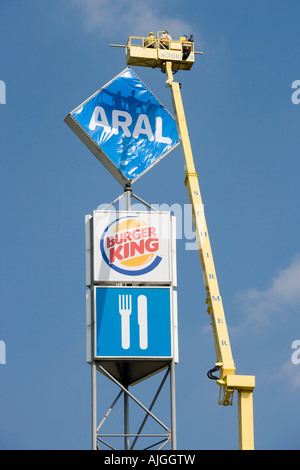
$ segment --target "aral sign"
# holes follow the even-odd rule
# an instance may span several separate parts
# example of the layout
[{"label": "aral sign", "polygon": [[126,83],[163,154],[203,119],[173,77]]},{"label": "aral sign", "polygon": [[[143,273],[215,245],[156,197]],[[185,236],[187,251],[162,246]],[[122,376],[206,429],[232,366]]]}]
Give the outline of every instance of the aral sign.
[{"label": "aral sign", "polygon": [[113,176],[123,185],[134,181],[141,176],[179,144],[179,140],[175,121],[173,117],[131,69],[127,68],[111,81],[80,105],[66,117],[65,121],[77,135],[88,147]]},{"label": "aral sign", "polygon": [[130,212],[94,211],[93,216],[86,216],[87,281],[87,285],[105,282],[129,282],[134,284],[143,283],[169,283],[176,284],[176,262],[175,257],[176,247],[175,218],[164,212]]}]

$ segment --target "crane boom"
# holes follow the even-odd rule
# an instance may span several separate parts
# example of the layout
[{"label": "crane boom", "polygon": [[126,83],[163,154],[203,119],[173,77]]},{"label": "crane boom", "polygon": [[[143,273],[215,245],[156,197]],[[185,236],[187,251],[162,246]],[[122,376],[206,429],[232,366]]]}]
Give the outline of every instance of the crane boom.
[{"label": "crane boom", "polygon": [[239,440],[239,448],[249,450],[254,449],[253,408],[253,391],[255,387],[255,376],[236,376],[230,343],[223,306],[222,298],[220,294],[218,284],[209,237],[198,180],[198,175],[195,168],[180,90],[180,83],[174,81],[171,61],[167,61],[165,68],[167,76],[166,86],[170,87],[172,92],[172,100],[183,151],[186,177],[185,181],[192,210],[193,221],[206,293],[207,310],[210,315],[217,361],[214,370],[220,370],[220,378],[216,380],[220,387],[219,404],[226,406],[232,404],[233,391],[238,390]]},{"label": "crane boom", "polygon": [[171,87],[173,106],[177,120],[178,130],[181,139],[184,157],[186,177],[185,181],[192,210],[193,221],[202,270],[206,294],[206,302],[208,306],[207,310],[211,317],[216,352],[217,362],[222,372],[221,378],[229,374],[235,374],[235,367],[232,355],[223,306],[222,299],[219,290],[217,278],[209,236],[207,227],[197,174],[195,168],[189,136],[181,97],[180,84],[174,81],[172,72],[171,63],[168,62],[166,67],[168,78],[166,85]]},{"label": "crane boom", "polygon": [[[225,406],[232,405],[233,393],[237,390],[238,400],[239,448],[243,450],[254,450],[253,401],[253,391],[255,387],[255,376],[235,375],[236,368],[233,360],[222,300],[219,289],[202,201],[198,179],[198,175],[195,168],[180,89],[180,83],[174,81],[173,72],[180,70],[190,70],[194,63],[196,54],[203,54],[194,50],[193,40],[168,40],[167,46],[162,42],[159,31],[150,49],[145,37],[130,36],[125,47],[127,65],[159,68],[167,74],[166,86],[171,88],[174,112],[183,152],[186,177],[185,181],[191,206],[194,227],[206,293],[207,311],[210,315],[217,362],[214,368],[207,373],[209,377],[215,379],[219,387],[219,404]],[[184,46],[189,48],[189,55],[184,57]],[[220,371],[219,378],[212,374],[216,371]],[[125,46],[111,45],[115,47],[123,47]]]}]

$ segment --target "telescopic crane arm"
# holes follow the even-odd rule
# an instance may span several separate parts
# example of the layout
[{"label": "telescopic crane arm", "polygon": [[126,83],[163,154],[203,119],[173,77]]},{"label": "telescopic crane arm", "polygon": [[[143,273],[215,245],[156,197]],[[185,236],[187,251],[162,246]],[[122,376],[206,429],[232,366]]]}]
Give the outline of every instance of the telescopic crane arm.
[{"label": "telescopic crane arm", "polygon": [[[131,36],[126,45],[112,45],[113,47],[125,47],[127,65],[140,66],[155,68],[160,68],[167,76],[166,86],[171,88],[173,106],[183,152],[186,177],[185,181],[192,210],[193,223],[196,236],[206,294],[207,311],[210,315],[217,361],[214,368],[208,372],[209,378],[215,379],[220,388],[219,399],[219,404],[227,406],[232,404],[233,394],[237,390],[238,398],[239,446],[240,450],[254,450],[253,411],[253,391],[255,387],[255,376],[249,376],[235,375],[236,368],[233,360],[222,300],[219,290],[201,195],[190,142],[180,90],[180,83],[174,81],[174,73],[180,70],[190,70],[195,60],[195,54],[203,54],[195,51],[193,41],[177,41],[169,40],[167,44],[161,39],[159,31],[152,46],[148,47],[147,38]],[[185,46],[190,50],[188,56],[183,55]],[[219,378],[212,374],[220,370]]]},{"label": "telescopic crane arm", "polygon": [[[183,152],[186,176],[185,181],[192,210],[193,221],[206,293],[207,311],[210,315],[217,361],[214,368],[208,374],[210,378],[215,378],[220,387],[219,404],[226,406],[232,404],[233,393],[237,389],[238,397],[239,435],[239,448],[249,450],[254,449],[253,410],[253,391],[255,387],[255,376],[241,376],[235,375],[235,365],[233,360],[222,300],[219,289],[204,211],[197,174],[195,168],[180,90],[180,83],[174,81],[172,66],[172,62],[168,61],[165,68],[167,76],[166,86],[171,88],[173,105]],[[220,369],[220,378],[215,377],[212,373]]]}]

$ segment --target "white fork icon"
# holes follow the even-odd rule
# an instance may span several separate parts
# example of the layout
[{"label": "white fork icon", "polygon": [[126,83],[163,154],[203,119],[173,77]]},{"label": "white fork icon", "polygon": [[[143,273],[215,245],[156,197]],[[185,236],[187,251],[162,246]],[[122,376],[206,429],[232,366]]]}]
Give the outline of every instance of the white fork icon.
[{"label": "white fork icon", "polygon": [[130,345],[130,317],[132,305],[131,295],[127,295],[121,294],[123,295],[119,295],[119,312],[121,316],[122,338],[122,348],[125,349],[129,349]]}]

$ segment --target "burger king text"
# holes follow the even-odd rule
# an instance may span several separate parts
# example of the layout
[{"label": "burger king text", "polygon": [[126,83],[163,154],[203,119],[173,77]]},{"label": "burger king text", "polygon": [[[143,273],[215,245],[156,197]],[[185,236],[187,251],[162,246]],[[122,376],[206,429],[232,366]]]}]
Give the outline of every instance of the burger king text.
[{"label": "burger king text", "polygon": [[114,263],[116,259],[120,261],[134,258],[136,254],[143,255],[157,252],[159,249],[159,240],[156,235],[156,227],[149,227],[136,228],[130,231],[128,230],[117,233],[116,235],[107,237],[106,242],[106,247],[109,253],[109,264]]}]

